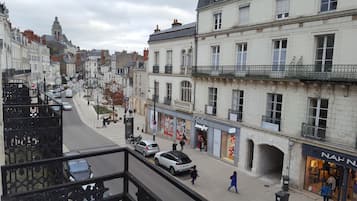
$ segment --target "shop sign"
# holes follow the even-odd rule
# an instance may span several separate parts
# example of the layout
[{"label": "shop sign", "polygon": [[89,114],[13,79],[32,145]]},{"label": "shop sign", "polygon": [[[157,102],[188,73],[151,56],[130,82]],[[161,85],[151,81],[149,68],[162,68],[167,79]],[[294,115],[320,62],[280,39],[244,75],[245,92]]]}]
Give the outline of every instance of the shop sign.
[{"label": "shop sign", "polygon": [[232,134],[236,133],[236,128],[229,128],[228,133]]},{"label": "shop sign", "polygon": [[203,131],[207,131],[208,129],[208,127],[207,126],[196,123],[195,126],[195,128],[197,128]]},{"label": "shop sign", "polygon": [[328,150],[322,148],[311,146],[312,145],[303,144],[303,154],[318,158],[331,162],[338,164],[355,169],[357,169],[357,157],[351,156],[346,154],[340,153],[334,151]]}]

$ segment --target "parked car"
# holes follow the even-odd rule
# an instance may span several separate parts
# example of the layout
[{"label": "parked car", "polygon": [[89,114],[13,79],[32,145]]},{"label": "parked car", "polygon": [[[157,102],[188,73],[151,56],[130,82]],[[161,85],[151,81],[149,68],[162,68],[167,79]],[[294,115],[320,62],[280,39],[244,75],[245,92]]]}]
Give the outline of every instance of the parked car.
[{"label": "parked car", "polygon": [[70,88],[66,89],[65,93],[65,97],[68,98],[72,98],[73,94],[72,89],[68,89]]},{"label": "parked car", "polygon": [[143,154],[144,157],[158,153],[160,150],[158,144],[152,140],[142,140],[135,144],[135,150]]},{"label": "parked car", "polygon": [[72,106],[68,103],[70,102],[62,102],[63,106],[62,105],[63,109],[63,110],[67,111],[72,110]]},{"label": "parked car", "polygon": [[[91,168],[92,167],[88,164],[87,160],[80,158],[82,159],[77,159],[66,161],[65,165],[64,166],[65,173],[69,181],[80,181],[87,180],[93,178],[93,174]],[[82,186],[82,187],[85,191],[88,187],[93,188],[95,184],[93,183],[91,184],[87,184]],[[78,155],[80,153],[76,152],[70,152],[63,155],[68,156]]]},{"label": "parked car", "polygon": [[155,154],[154,158],[155,162],[156,165],[160,165],[168,169],[171,174],[174,175],[178,172],[184,172],[189,170],[194,166],[192,163],[191,159],[184,153],[180,151],[163,151]]}]

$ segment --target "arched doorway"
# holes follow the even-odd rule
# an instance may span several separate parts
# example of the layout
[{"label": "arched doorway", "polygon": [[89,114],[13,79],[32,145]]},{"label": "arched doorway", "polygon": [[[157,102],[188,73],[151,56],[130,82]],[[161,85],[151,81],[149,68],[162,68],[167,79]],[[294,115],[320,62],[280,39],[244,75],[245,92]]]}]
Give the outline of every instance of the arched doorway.
[{"label": "arched doorway", "polygon": [[253,140],[249,139],[251,140],[247,140],[247,157],[246,170],[251,171],[253,167],[254,150],[254,144]]},{"label": "arched doorway", "polygon": [[277,147],[265,144],[261,144],[263,145],[259,145],[259,165],[257,169],[258,174],[275,180],[276,179],[280,181],[282,174],[284,158],[284,153],[279,149]]}]

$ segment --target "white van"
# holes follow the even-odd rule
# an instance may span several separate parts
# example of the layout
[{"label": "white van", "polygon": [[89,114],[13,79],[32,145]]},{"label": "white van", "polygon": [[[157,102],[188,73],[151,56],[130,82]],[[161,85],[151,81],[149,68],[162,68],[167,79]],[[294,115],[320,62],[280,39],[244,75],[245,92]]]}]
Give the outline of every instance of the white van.
[{"label": "white van", "polygon": [[65,97],[68,98],[72,98],[73,95],[72,90],[73,89],[67,89],[65,92]]}]

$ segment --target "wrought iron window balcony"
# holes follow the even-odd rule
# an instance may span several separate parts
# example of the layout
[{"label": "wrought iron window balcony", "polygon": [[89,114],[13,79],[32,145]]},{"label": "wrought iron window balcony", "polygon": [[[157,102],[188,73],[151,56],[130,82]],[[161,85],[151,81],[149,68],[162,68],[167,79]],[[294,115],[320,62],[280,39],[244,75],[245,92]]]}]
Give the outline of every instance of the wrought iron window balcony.
[{"label": "wrought iron window balcony", "polygon": [[194,66],[192,74],[194,77],[207,76],[235,77],[257,78],[274,79],[296,79],[305,80],[328,81],[336,81],[353,82],[357,82],[357,65],[341,65],[337,64],[335,65],[268,65],[237,65],[205,66]]},{"label": "wrought iron window balcony", "polygon": [[192,73],[192,66],[181,66],[180,69],[180,74],[183,75],[191,75]]},{"label": "wrought iron window balcony", "polygon": [[160,69],[159,65],[153,65],[153,71],[151,72],[155,73],[159,73]]},{"label": "wrought iron window balcony", "polygon": [[325,141],[326,136],[326,128],[324,127],[320,127],[312,125],[310,125],[306,123],[302,123],[302,131],[301,135],[304,137],[313,139],[323,141]]},{"label": "wrought iron window balcony", "polygon": [[281,129],[281,119],[276,118],[272,118],[269,116],[263,115],[262,118],[262,127],[268,129],[276,131],[280,131]]},{"label": "wrought iron window balcony", "polygon": [[[193,201],[206,201],[206,199],[177,180],[162,169],[149,162],[139,154],[127,147],[122,148],[108,149],[97,151],[91,151],[74,155],[54,158],[19,164],[2,166],[1,171],[3,192],[2,201],[25,201],[34,200],[38,201],[59,200],[99,200],[116,201],[121,200],[130,201],[139,200],[157,201],[172,200],[173,197],[178,200]],[[110,167],[106,169],[101,173],[96,173],[94,168],[92,168],[94,177],[92,178],[79,181],[70,181],[64,168],[66,163],[71,160],[80,159],[91,159],[90,162],[98,158],[102,161],[113,160],[113,156],[118,163],[112,163],[114,167]]]},{"label": "wrought iron window balcony", "polygon": [[172,74],[172,65],[165,65],[165,74]]},{"label": "wrought iron window balcony", "polygon": [[209,105],[205,105],[205,114],[211,115],[215,116],[216,114],[216,107]]},{"label": "wrought iron window balcony", "polygon": [[242,111],[235,110],[231,109],[229,109],[228,112],[228,119],[232,121],[237,121],[241,122],[242,120],[242,115],[243,115]]},{"label": "wrought iron window balcony", "polygon": [[167,105],[171,105],[171,97],[164,97],[164,104]]}]

